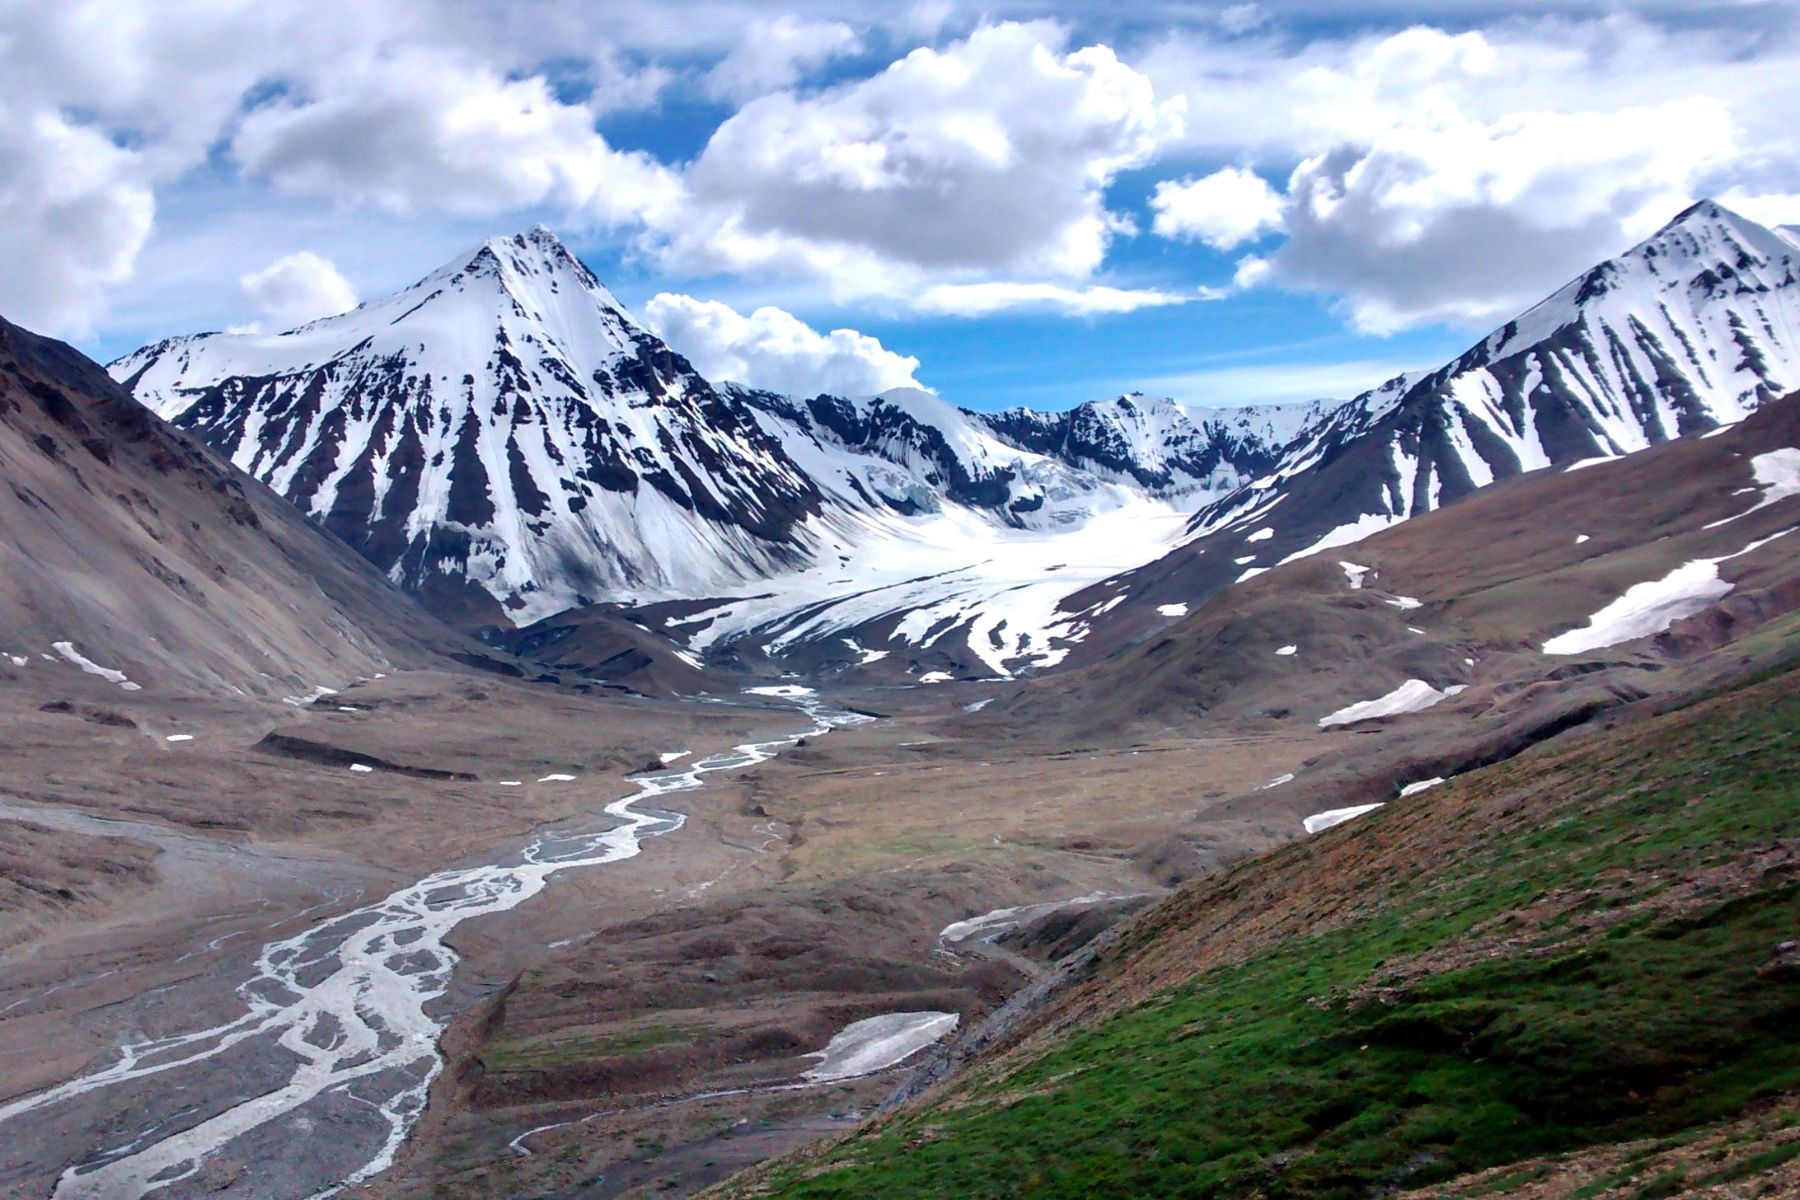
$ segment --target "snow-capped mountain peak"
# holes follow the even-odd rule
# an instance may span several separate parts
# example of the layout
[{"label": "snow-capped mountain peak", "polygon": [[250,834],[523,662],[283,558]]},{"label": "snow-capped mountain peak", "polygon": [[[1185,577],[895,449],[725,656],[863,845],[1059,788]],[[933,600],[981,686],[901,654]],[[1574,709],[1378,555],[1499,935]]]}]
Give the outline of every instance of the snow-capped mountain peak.
[{"label": "snow-capped mountain peak", "polygon": [[1220,489],[1263,464],[1275,447],[1250,427],[1202,433],[1174,402],[1113,402],[1078,420],[1094,424],[1093,436],[1014,438],[998,419],[962,410],[929,392],[902,388],[877,397],[787,397],[711,383],[633,318],[551,231],[541,227],[482,243],[393,295],[277,335],[209,334],[157,342],[109,368],[145,404],[196,433],[293,501],[447,616],[470,621],[526,623],[561,610],[603,600],[637,602],[725,595],[820,561],[837,564],[875,529],[954,506],[969,521],[1007,531],[1068,529],[1150,495],[1163,507],[1197,486]]},{"label": "snow-capped mountain peak", "polygon": [[1673,438],[1740,421],[1767,401],[1800,386],[1800,246],[1710,200],[1691,206],[1636,246],[1582,274],[1436,371],[1397,378],[1328,414],[1289,446],[1276,470],[1195,515],[1194,532],[1276,528],[1257,565],[1348,542],[1518,473],[1630,453]]}]

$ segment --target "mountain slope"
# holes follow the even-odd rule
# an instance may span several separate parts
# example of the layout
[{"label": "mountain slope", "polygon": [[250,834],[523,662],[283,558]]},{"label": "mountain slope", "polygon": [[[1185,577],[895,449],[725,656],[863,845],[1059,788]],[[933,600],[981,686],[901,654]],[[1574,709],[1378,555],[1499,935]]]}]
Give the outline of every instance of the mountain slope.
[{"label": "mountain slope", "polygon": [[820,495],[754,422],[624,312],[600,283],[546,230],[488,242],[396,295],[271,338],[214,334],[157,343],[110,368],[146,405],[198,435],[302,508],[440,611],[483,623],[526,620],[637,588],[708,593],[800,558],[793,526],[819,509]]},{"label": "mountain slope", "polygon": [[[1048,543],[1108,515],[1155,511],[1158,535],[1061,582],[1053,601],[1095,579],[1157,557],[1178,531],[1175,516],[1273,464],[1279,447],[1319,406],[1271,407],[1211,414],[1132,396],[1049,417],[1019,411],[992,417],[960,410],[928,393],[904,388],[876,397],[787,397],[708,381],[639,325],[547,229],[485,243],[396,295],[277,336],[208,334],[156,343],[112,364],[111,371],[143,401],[275,488],[439,612],[467,624],[527,626],[559,612],[605,602],[646,604],[774,593],[791,601],[772,627],[760,608],[734,636],[773,639],[849,564],[900,564],[931,548],[925,568],[883,576],[890,585],[975,571],[970,587],[921,585],[878,612],[859,606],[817,626],[834,642],[878,617],[904,618],[926,600],[988,611],[1017,581],[1077,555]],[[1044,657],[1041,631],[960,659]],[[1022,561],[998,583],[976,568],[999,553]]]},{"label": "mountain slope", "polygon": [[[1800,1117],[1800,1028],[1794,995],[1800,793],[1786,764],[1800,705],[1800,676],[1789,666],[1763,681],[1672,713],[1545,750],[1394,801],[1378,812],[1194,884],[1125,927],[959,1077],[827,1150],[762,1169],[720,1190],[735,1197],[1279,1196],[1325,1200],[1416,1188],[1431,1196],[1508,1194],[1554,1172],[1579,1182],[1540,1195],[1668,1195],[1716,1183],[1719,1195],[1788,1195],[1797,1181],[1791,1128]],[[1592,1148],[1643,1138],[1605,1192],[1580,1156]],[[1675,1173],[1679,1147],[1698,1139],[1716,1150]],[[1517,1163],[1462,1186],[1458,1176]]]},{"label": "mountain slope", "polygon": [[137,404],[98,367],[71,348],[0,321],[0,568],[0,675],[21,685],[66,686],[79,670],[130,689],[191,690],[272,697],[310,695],[319,684],[334,687],[403,665],[444,664],[448,656],[486,662],[488,653],[432,620],[349,549],[311,525],[285,502]]},{"label": "mountain slope", "polygon": [[[1327,553],[1307,556],[1216,592],[1181,618],[1106,660],[1037,680],[992,707],[993,721],[1068,728],[1071,741],[1123,728],[1154,729],[1260,716],[1310,724],[1354,702],[1376,698],[1417,679],[1437,689],[1468,688],[1444,706],[1470,721],[1526,711],[1565,678],[1628,692],[1649,686],[1645,678],[1800,607],[1800,455],[1800,394],[1792,394],[1709,436],[1686,437],[1577,471],[1539,471],[1496,483],[1467,498]],[[1635,609],[1639,617],[1608,618],[1577,644],[1557,640],[1596,627],[1595,614]]]},{"label": "mountain slope", "polygon": [[1289,445],[1275,470],[1195,513],[1189,531],[1198,541],[1117,584],[1140,603],[1196,602],[1233,582],[1292,559],[1354,542],[1374,531],[1440,507],[1501,479],[1544,468],[1621,455],[1738,420],[1800,385],[1800,252],[1784,237],[1704,201],[1625,254],[1597,266],[1432,373],[1397,378],[1324,415]]}]

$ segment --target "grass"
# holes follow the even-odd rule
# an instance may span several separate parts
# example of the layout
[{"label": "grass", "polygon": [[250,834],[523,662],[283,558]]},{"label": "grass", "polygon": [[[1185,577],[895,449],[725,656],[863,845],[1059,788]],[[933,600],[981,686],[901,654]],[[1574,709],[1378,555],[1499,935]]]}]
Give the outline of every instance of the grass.
[{"label": "grass", "polygon": [[[1342,1200],[1602,1143],[1673,1134],[1734,1115],[1758,1099],[1800,1088],[1800,988],[1793,977],[1760,969],[1800,925],[1800,878],[1746,867],[1753,857],[1800,836],[1800,672],[1783,672],[1766,682],[1561,753],[1505,764],[1325,836],[1358,839],[1420,838],[1419,859],[1407,876],[1365,879],[1367,898],[1347,922],[1285,937],[1049,1044],[1038,1056],[969,1077],[928,1107],[906,1111],[811,1161],[778,1165],[759,1182],[791,1197],[1263,1197]],[[1446,803],[1451,788],[1479,801],[1452,835],[1401,818]],[[1223,901],[1272,864],[1305,865],[1305,844],[1202,885]],[[1648,1198],[1688,1185],[1671,1175],[1642,1182]],[[1383,1000],[1360,985],[1397,978]]]}]

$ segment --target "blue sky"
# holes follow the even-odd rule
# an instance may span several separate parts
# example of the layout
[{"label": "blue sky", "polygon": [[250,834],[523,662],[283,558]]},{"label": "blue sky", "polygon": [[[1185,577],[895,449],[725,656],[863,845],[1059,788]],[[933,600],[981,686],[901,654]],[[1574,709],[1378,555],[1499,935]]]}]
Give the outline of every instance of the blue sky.
[{"label": "blue sky", "polygon": [[968,406],[1057,408],[1135,388],[1213,405],[1352,394],[1406,368],[1435,365],[1592,263],[1623,250],[1703,194],[1771,224],[1800,221],[1800,152],[1790,122],[1800,97],[1800,40],[1792,2],[1714,5],[1303,2],[1291,4],[742,4],[713,0],[598,6],[573,0],[314,1],[86,0],[55,6],[0,0],[0,314],[109,357],[161,336],[225,327],[275,331],[401,287],[484,238],[544,223],[557,230],[631,308],[710,374],[788,390],[866,391],[916,381]]}]

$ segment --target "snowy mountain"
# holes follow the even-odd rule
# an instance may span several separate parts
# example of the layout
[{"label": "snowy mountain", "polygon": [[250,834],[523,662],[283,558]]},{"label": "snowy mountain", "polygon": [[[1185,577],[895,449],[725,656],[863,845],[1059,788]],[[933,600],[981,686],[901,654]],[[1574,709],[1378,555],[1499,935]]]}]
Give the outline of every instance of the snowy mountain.
[{"label": "snowy mountain", "polygon": [[1678,437],[1732,424],[1800,384],[1800,246],[1710,201],[1683,212],[1642,244],[1593,268],[1434,372],[1399,377],[1328,412],[1291,442],[1271,471],[1195,513],[1184,549],[1109,584],[1084,600],[1127,596],[1133,605],[1191,604],[1280,563],[1346,544],[1521,473],[1619,457]]},{"label": "snowy mountain", "polygon": [[276,336],[210,334],[155,343],[111,365],[111,370],[145,405],[196,434],[284,495],[441,612],[488,623],[505,614],[524,621],[635,588],[706,594],[805,559],[794,526],[820,510],[821,495],[755,422],[634,321],[548,230],[490,241],[395,295]]},{"label": "snowy mountain", "polygon": [[[820,570],[838,573],[865,548],[909,543],[946,514],[959,530],[952,558],[1019,536],[1053,560],[1041,532],[1079,528],[1101,515],[1150,505],[1165,514],[1194,508],[1189,493],[1226,488],[1265,468],[1304,414],[1265,409],[1209,416],[1133,396],[1051,418],[967,413],[926,392],[904,389],[876,397],[798,399],[708,381],[633,318],[551,232],[544,229],[487,242],[398,294],[276,336],[209,334],[158,342],[112,364],[112,373],[144,402],[276,489],[438,611],[471,624],[524,624],[599,601],[647,603],[765,591],[757,581]],[[1136,565],[1159,554],[1168,541],[1139,546],[1129,562],[1108,556],[1105,571]]]},{"label": "snowy mountain", "polygon": [[468,623],[529,628],[559,612],[609,602],[720,661],[771,655],[796,665],[926,677],[1007,673],[1090,657],[1163,625],[1186,606],[1283,561],[1351,541],[1520,473],[1621,454],[1736,420],[1800,382],[1800,251],[1787,238],[1708,203],[1690,209],[1635,249],[1598,266],[1434,372],[1398,377],[1350,402],[1209,411],[1133,394],[1059,413],[972,413],[910,388],[874,397],[791,397],[706,380],[633,318],[546,229],[486,243],[396,295],[278,336],[204,335],[151,345],[111,367],[140,398],[276,488],[438,611]]},{"label": "snowy mountain", "polygon": [[1624,255],[1596,266],[1432,374],[1392,382],[1358,397],[1306,431],[1271,475],[1198,514],[1195,529],[1213,529],[1269,511],[1287,491],[1285,482],[1353,455],[1366,469],[1336,508],[1342,524],[1376,525],[1419,515],[1499,479],[1546,467],[1622,455],[1680,436],[1735,422],[1800,382],[1800,247],[1712,202],[1701,202]]},{"label": "snowy mountain", "polygon": [[1160,495],[1193,491],[1227,492],[1275,465],[1280,449],[1297,434],[1335,407],[1335,402],[1254,406],[1218,410],[1182,405],[1170,399],[1131,394],[1106,402],[1084,404],[1062,413],[1040,413],[1027,409],[1012,409],[986,418],[987,425],[1012,445],[1050,455],[1102,477],[1136,484]]}]

